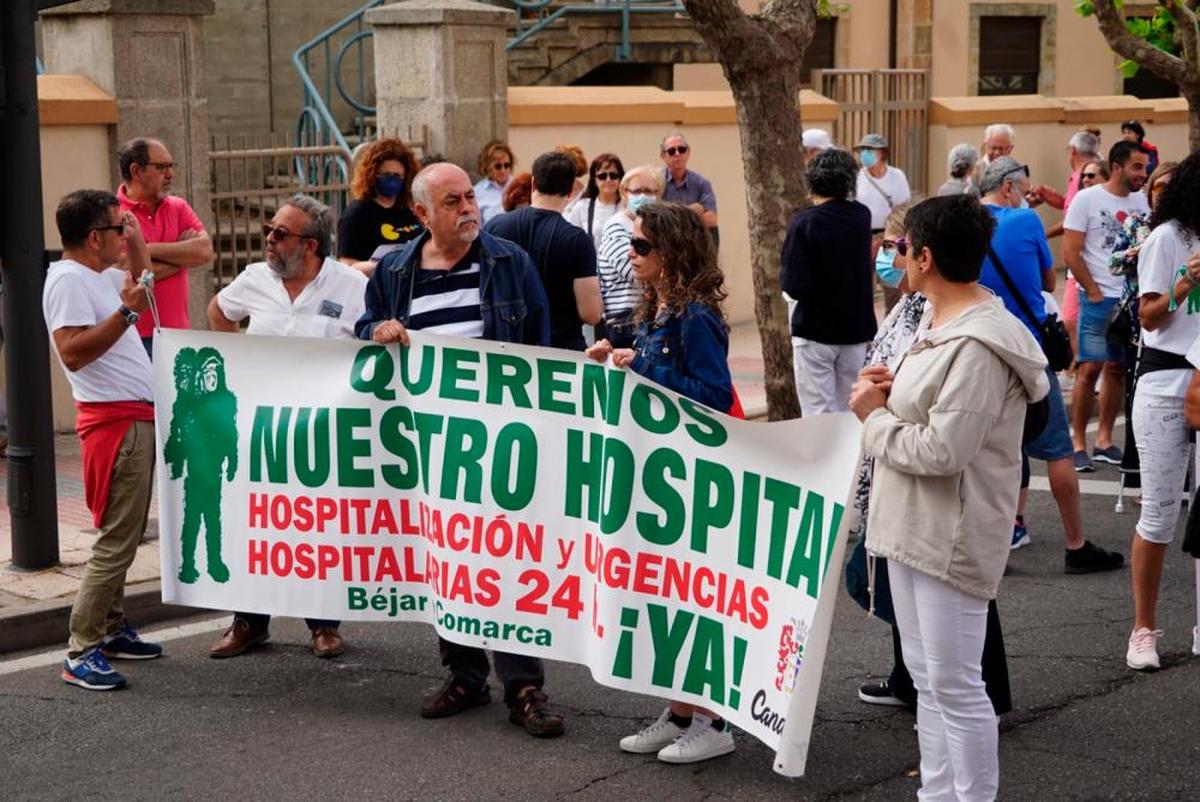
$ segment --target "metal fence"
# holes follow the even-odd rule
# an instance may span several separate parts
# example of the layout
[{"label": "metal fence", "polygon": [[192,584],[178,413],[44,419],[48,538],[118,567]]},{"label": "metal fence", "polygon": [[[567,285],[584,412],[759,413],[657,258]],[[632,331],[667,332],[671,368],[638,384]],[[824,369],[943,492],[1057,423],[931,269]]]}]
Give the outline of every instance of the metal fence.
[{"label": "metal fence", "polygon": [[842,147],[851,148],[867,133],[880,133],[887,137],[890,147],[890,163],[904,171],[914,193],[926,192],[927,154],[928,73],[923,70],[899,69],[828,69],[813,71],[813,88],[841,105],[841,111],[832,136]]},{"label": "metal fence", "polygon": [[[214,278],[216,291],[225,286],[247,265],[265,259],[261,227],[291,195],[300,192],[317,198],[331,207],[336,221],[348,202],[355,155],[337,145],[296,146],[290,143],[289,134],[214,135],[210,149],[210,184],[214,222]],[[416,137],[413,130],[371,132],[379,136],[397,136],[407,143],[419,160],[427,149],[428,129],[423,126]]]}]

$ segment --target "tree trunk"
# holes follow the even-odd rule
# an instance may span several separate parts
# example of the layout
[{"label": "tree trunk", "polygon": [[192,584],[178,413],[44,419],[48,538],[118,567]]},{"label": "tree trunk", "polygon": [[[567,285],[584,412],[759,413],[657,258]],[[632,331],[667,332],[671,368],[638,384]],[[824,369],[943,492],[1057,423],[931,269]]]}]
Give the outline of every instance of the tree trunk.
[{"label": "tree trunk", "polygon": [[756,318],[761,340],[769,420],[783,420],[801,415],[794,378],[790,325],[780,286],[780,257],[789,218],[807,203],[801,175],[803,158],[798,102],[798,81],[785,79],[780,72],[750,71],[729,76],[736,106],[744,171]]},{"label": "tree trunk", "polygon": [[1181,90],[1188,102],[1189,135],[1189,151],[1193,153],[1200,151],[1200,86],[1192,86],[1184,87],[1180,86]]},{"label": "tree trunk", "polygon": [[780,256],[790,216],[808,203],[802,175],[803,154],[798,100],[800,69],[815,28],[818,0],[770,0],[758,15],[746,15],[734,0],[683,0],[697,30],[715,54],[734,94],[745,178],[756,317],[761,339],[769,420],[790,419],[801,415],[794,380],[790,329],[779,281]]}]

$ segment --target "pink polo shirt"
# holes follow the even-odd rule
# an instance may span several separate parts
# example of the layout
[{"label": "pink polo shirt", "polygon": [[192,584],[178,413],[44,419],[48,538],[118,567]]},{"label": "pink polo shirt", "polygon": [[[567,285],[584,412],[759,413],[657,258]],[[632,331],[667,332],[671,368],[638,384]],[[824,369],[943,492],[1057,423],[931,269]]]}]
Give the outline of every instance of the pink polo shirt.
[{"label": "pink polo shirt", "polygon": [[[153,212],[149,204],[128,199],[123,183],[118,187],[117,194],[122,210],[129,210],[138,218],[146,243],[178,242],[181,232],[188,229],[204,231],[204,226],[189,204],[181,198],[168,195]],[[190,329],[188,310],[188,269],[183,269],[169,277],[155,282],[154,295],[162,328]],[[141,338],[153,336],[154,322],[153,315],[147,311],[135,325]]]}]

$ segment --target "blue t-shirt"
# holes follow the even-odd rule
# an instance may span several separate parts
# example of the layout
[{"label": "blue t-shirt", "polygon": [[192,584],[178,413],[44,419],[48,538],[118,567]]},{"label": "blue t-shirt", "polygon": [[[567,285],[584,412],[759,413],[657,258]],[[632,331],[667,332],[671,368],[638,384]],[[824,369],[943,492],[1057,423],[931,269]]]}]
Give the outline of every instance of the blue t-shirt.
[{"label": "blue t-shirt", "polygon": [[1036,318],[1036,323],[1030,320],[1014,299],[989,257],[985,257],[979,282],[994,292],[1003,300],[1008,311],[1024,323],[1040,342],[1039,327],[1046,317],[1042,278],[1043,271],[1053,266],[1053,260],[1041,220],[1032,209],[1008,208],[984,204],[997,223],[991,243],[993,249],[1004,266],[1009,277]]}]

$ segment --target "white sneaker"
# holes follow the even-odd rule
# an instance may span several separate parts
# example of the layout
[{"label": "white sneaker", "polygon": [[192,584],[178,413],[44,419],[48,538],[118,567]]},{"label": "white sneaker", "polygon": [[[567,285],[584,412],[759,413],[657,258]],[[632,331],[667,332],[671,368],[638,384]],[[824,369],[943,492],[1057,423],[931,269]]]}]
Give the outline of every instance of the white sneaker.
[{"label": "white sneaker", "polygon": [[654,722],[636,734],[623,737],[619,743],[620,749],[627,752],[638,754],[647,754],[656,752],[671,744],[686,731],[670,720],[670,710],[668,706]]},{"label": "white sneaker", "polygon": [[727,722],[724,730],[718,731],[713,728],[711,720],[706,716],[694,714],[692,725],[673,743],[660,750],[657,756],[659,761],[675,764],[685,764],[698,762],[734,752],[735,746],[730,727]]},{"label": "white sneaker", "polygon": [[1157,639],[1163,635],[1163,630],[1153,630],[1143,627],[1134,631],[1130,636],[1126,656],[1126,662],[1129,669],[1137,670],[1160,669],[1160,662],[1156,647]]},{"label": "white sneaker", "polygon": [[1195,655],[1200,655],[1200,627],[1193,627],[1193,638],[1192,653]]}]

